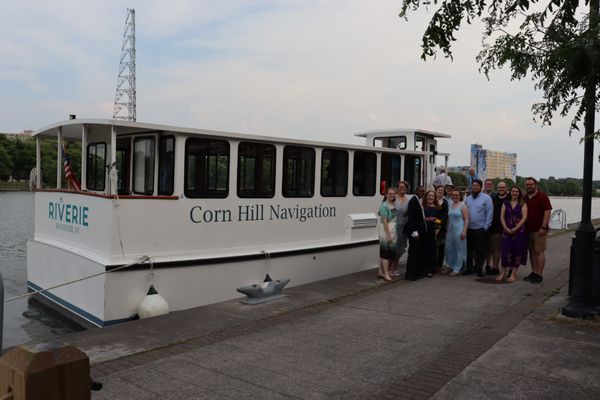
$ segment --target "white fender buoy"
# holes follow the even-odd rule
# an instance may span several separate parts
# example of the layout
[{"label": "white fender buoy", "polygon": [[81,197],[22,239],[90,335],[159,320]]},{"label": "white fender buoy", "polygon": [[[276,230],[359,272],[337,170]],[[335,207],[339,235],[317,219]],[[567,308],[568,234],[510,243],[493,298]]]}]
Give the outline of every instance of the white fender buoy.
[{"label": "white fender buoy", "polygon": [[162,315],[169,313],[169,306],[165,299],[157,292],[153,285],[151,285],[146,296],[144,298],[140,304],[138,308],[138,315],[140,319],[143,319],[157,316]]}]

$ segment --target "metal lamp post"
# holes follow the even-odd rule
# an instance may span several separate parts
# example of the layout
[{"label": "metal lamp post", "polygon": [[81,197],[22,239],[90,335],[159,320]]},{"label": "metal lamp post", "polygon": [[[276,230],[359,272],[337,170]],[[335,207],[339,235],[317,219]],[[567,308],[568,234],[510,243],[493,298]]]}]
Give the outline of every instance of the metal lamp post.
[{"label": "metal lamp post", "polygon": [[[600,274],[594,260],[595,229],[591,221],[591,210],[594,142],[597,80],[595,68],[592,67],[589,76],[584,96],[585,102],[585,120],[583,184],[581,221],[577,228],[572,245],[575,249],[571,253],[571,289],[569,303],[560,310],[562,314],[569,317],[587,319],[600,317]],[[598,0],[591,0],[589,13],[590,29],[595,29],[598,25],[598,14],[599,4]],[[592,60],[598,60],[597,49],[592,45],[587,51]]]}]

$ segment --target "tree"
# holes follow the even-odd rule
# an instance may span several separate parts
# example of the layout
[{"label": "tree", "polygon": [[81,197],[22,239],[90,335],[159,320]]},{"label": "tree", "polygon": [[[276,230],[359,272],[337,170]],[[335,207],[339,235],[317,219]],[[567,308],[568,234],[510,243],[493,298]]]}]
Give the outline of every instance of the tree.
[{"label": "tree", "polygon": [[[562,309],[563,314],[571,317],[590,318],[600,317],[600,276],[593,275],[593,258],[595,231],[591,221],[591,208],[595,114],[598,109],[598,86],[600,71],[599,0],[552,0],[543,4],[538,0],[442,0],[403,0],[400,16],[405,18],[409,11],[417,9],[421,6],[439,5],[424,34],[422,45],[423,51],[422,58],[435,55],[439,48],[447,57],[452,57],[451,44],[456,40],[454,36],[464,21],[469,24],[478,19],[484,21],[483,47],[477,58],[481,69],[488,77],[491,70],[508,66],[511,71],[511,78],[519,80],[529,75],[536,82],[535,88],[543,91],[544,102],[532,105],[534,116],[544,124],[549,124],[556,111],[563,117],[574,111],[569,134],[583,121],[585,127],[582,210],[581,221],[575,234],[571,276],[572,289],[570,303]],[[589,4],[589,13],[581,9]]]},{"label": "tree", "polygon": [[451,45],[456,40],[455,34],[464,22],[470,24],[479,19],[484,23],[483,46],[477,58],[482,72],[488,77],[491,70],[509,66],[512,79],[520,80],[528,75],[536,82],[535,88],[542,90],[545,101],[532,106],[534,117],[544,124],[550,124],[553,116],[556,112],[565,117],[571,110],[575,111],[571,124],[570,132],[577,129],[585,110],[586,102],[582,93],[590,81],[598,79],[599,50],[598,27],[597,23],[590,24],[591,17],[581,17],[581,8],[585,3],[574,0],[552,0],[544,7],[539,0],[488,0],[403,0],[400,16],[406,18],[409,12],[423,6],[440,5],[434,14],[422,38],[423,59],[437,55],[439,50],[447,57],[452,57]]},{"label": "tree", "polygon": [[452,180],[453,184],[457,187],[466,187],[468,184],[467,180],[466,175],[462,174],[463,173],[448,171],[448,175]]},{"label": "tree", "polygon": [[35,167],[36,151],[35,140],[27,139],[23,140],[18,138],[14,142],[13,165],[12,175],[15,179],[22,180],[28,180],[31,169]]},{"label": "tree", "polygon": [[11,145],[10,141],[4,134],[0,134],[0,180],[7,181],[11,173],[13,165],[13,160],[11,154]]}]

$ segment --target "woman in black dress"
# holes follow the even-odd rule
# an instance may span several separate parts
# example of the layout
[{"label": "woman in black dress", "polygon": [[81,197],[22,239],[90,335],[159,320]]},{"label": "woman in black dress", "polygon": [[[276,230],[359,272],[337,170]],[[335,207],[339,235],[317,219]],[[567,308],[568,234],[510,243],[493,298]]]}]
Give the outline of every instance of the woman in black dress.
[{"label": "woman in black dress", "polygon": [[436,198],[434,190],[428,190],[423,197],[423,207],[426,225],[426,231],[423,236],[422,249],[423,258],[422,259],[425,276],[432,277],[436,269],[436,253],[437,249],[436,238],[437,231],[441,224],[441,222],[438,217],[438,208],[436,204]]}]

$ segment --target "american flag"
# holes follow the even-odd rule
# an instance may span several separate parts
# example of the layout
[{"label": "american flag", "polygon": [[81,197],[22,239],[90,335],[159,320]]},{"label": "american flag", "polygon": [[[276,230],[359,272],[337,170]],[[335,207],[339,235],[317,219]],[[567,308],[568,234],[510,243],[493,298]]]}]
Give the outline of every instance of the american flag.
[{"label": "american flag", "polygon": [[71,186],[75,191],[81,191],[80,184],[71,167],[71,165],[64,143],[62,143],[63,154],[64,158],[64,173],[67,180]]}]

